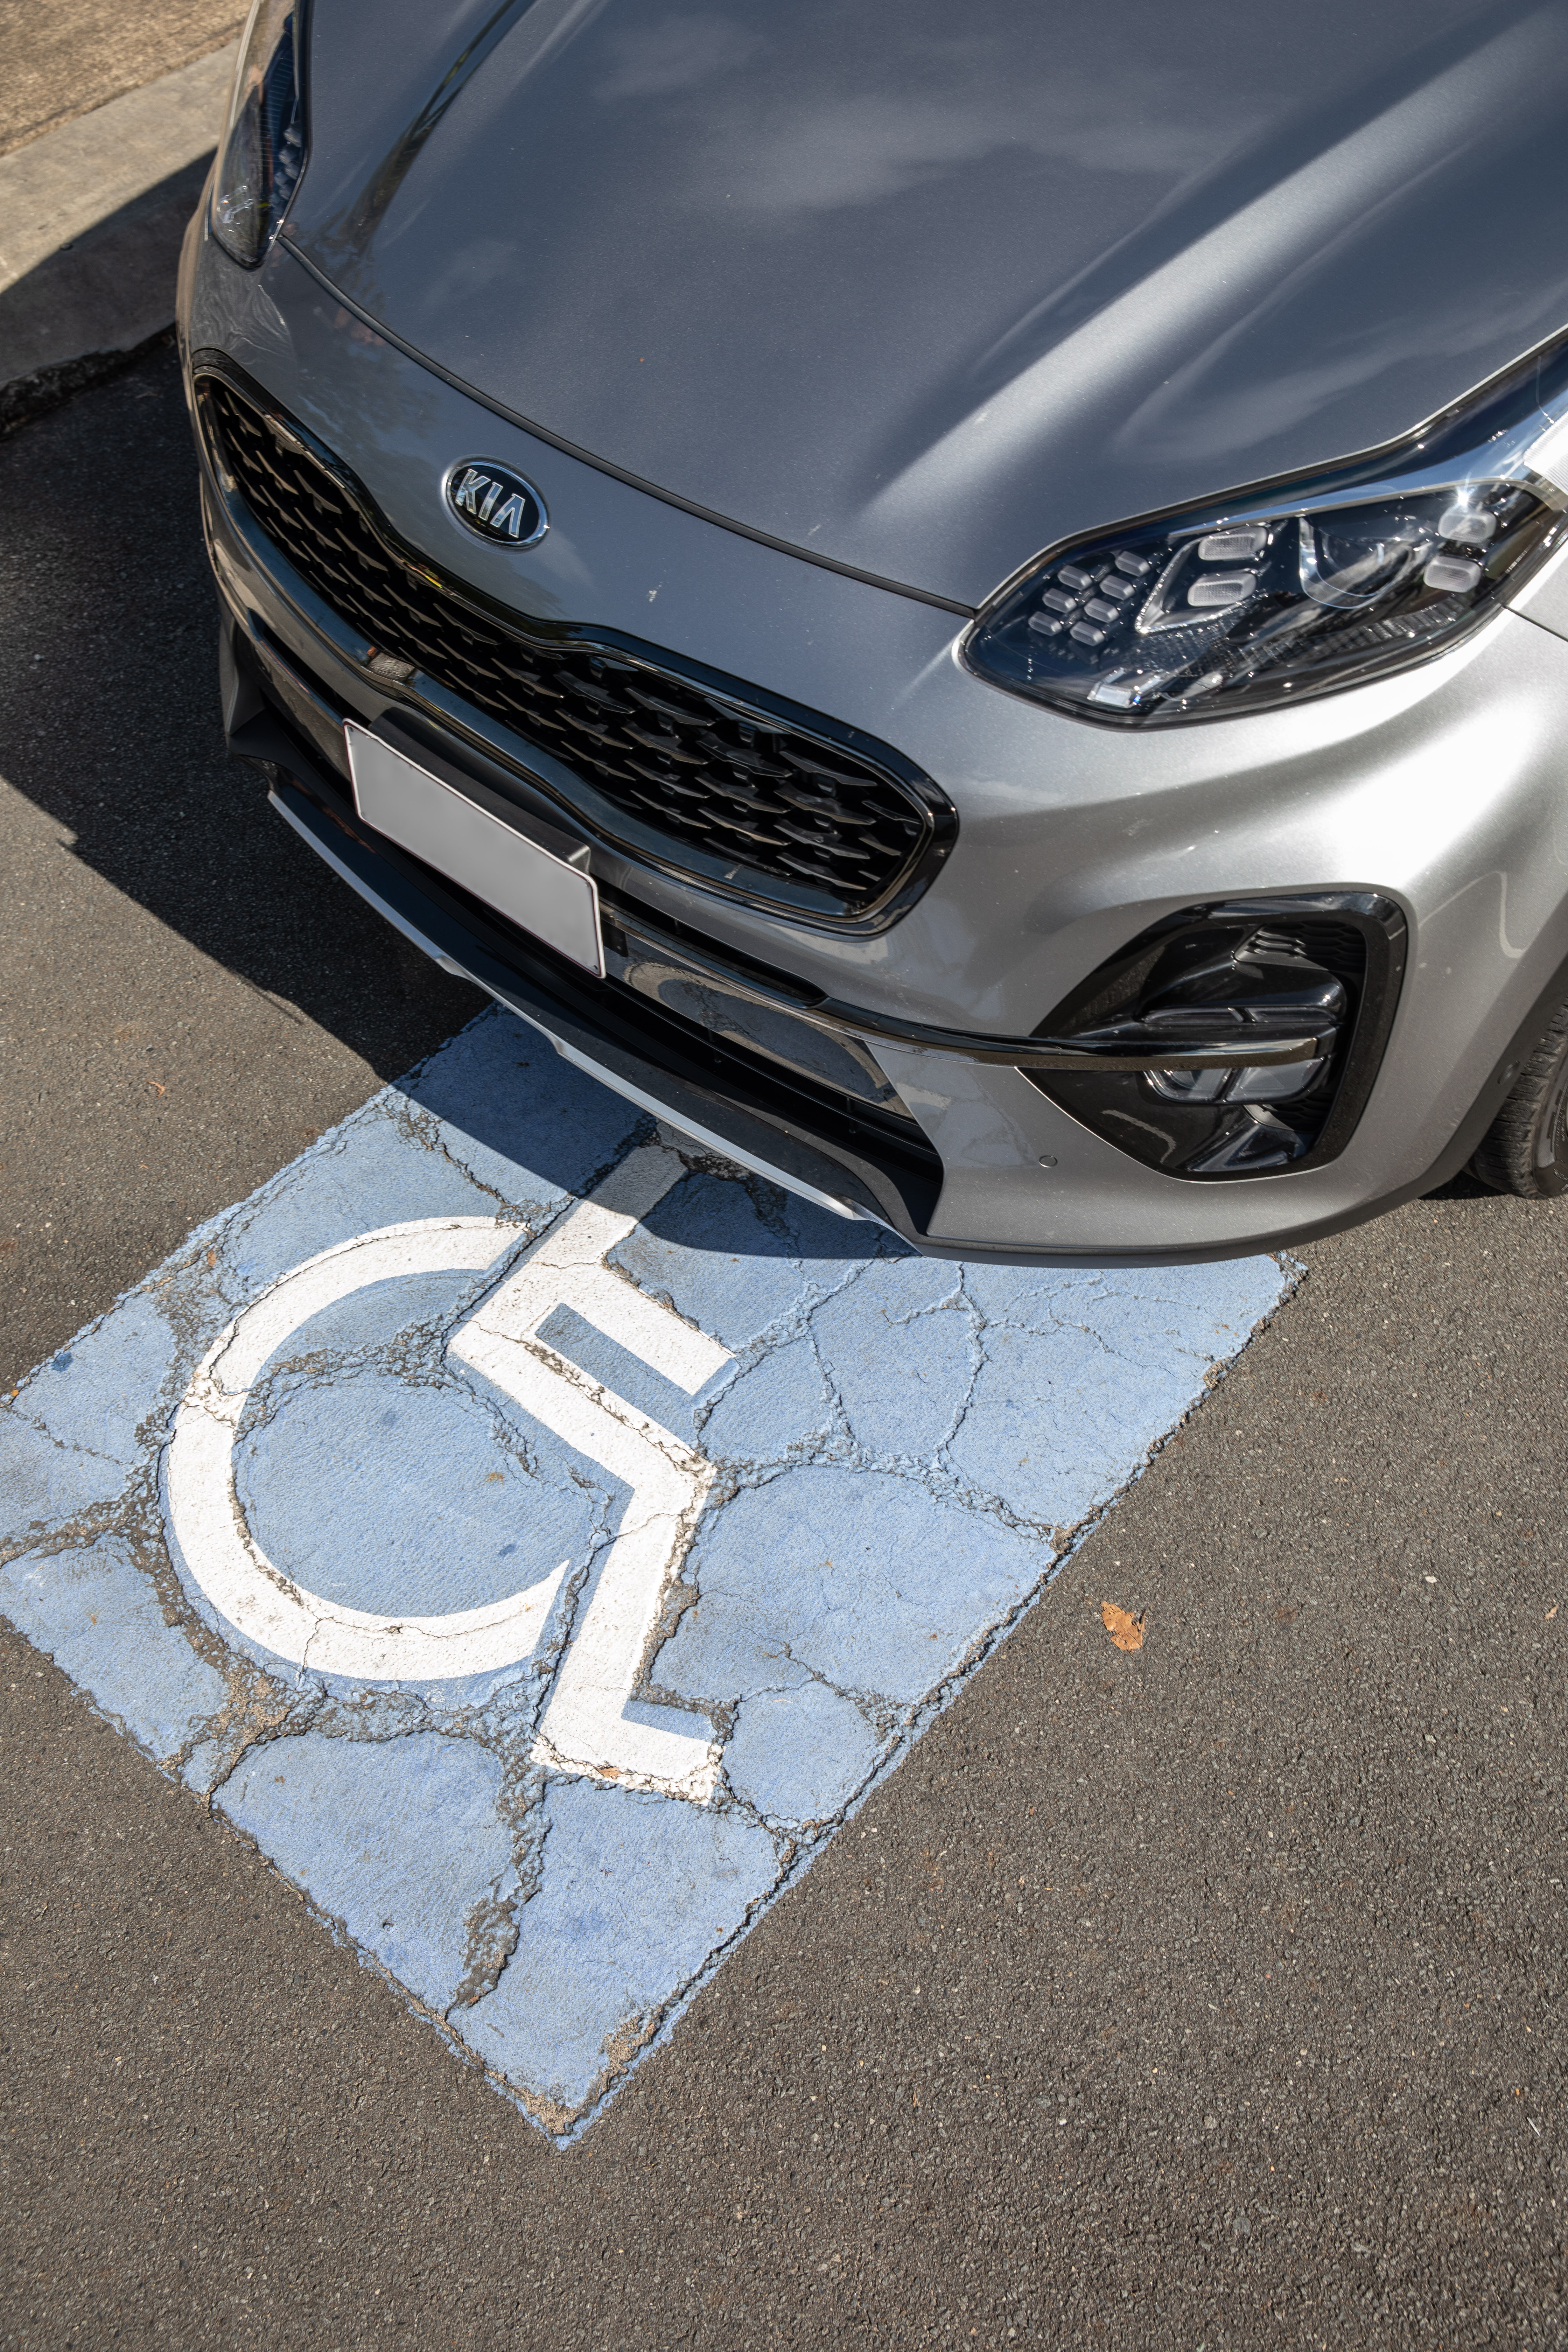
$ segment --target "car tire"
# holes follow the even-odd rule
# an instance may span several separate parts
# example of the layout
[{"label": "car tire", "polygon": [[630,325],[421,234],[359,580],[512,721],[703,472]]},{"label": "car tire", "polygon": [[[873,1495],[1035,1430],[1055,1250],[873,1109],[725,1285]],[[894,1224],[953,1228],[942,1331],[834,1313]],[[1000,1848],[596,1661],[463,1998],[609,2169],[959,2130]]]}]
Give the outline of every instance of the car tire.
[{"label": "car tire", "polygon": [[1530,1198],[1553,1197],[1568,1191],[1568,1004],[1563,1005],[1530,1056],[1505,1103],[1469,1163],[1476,1177],[1496,1191]]}]

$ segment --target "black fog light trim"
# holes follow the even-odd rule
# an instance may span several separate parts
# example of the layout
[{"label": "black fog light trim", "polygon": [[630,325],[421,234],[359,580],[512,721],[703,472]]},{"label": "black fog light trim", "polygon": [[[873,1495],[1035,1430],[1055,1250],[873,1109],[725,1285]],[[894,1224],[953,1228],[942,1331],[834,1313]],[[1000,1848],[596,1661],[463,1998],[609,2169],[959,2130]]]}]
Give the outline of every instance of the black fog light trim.
[{"label": "black fog light trim", "polygon": [[[1217,902],[1184,910],[1150,928],[1089,975],[1041,1025],[1041,1033],[1103,1053],[1157,1055],[1160,1036],[1211,1034],[1236,1056],[1229,1067],[1210,1069],[1153,1065],[1142,1070],[1026,1070],[1030,1082],[1101,1139],[1165,1175],[1190,1181],[1229,1181],[1319,1167],[1342,1150],[1362,1115],[1387,1044],[1406,960],[1406,926],[1399,908],[1376,893],[1336,890]],[[1310,1034],[1317,1043],[1312,1057],[1286,1065],[1247,1062],[1246,1046]]]}]

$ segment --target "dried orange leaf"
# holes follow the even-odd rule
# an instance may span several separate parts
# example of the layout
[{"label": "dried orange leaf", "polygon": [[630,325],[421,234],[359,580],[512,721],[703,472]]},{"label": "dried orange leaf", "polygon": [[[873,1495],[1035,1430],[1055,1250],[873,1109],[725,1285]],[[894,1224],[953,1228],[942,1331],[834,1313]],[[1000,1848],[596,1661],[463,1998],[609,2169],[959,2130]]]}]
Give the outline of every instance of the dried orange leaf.
[{"label": "dried orange leaf", "polygon": [[1144,1616],[1133,1618],[1131,1613],[1108,1601],[1101,1606],[1102,1621],[1115,1645],[1122,1651],[1136,1651],[1142,1646],[1144,1636]]}]

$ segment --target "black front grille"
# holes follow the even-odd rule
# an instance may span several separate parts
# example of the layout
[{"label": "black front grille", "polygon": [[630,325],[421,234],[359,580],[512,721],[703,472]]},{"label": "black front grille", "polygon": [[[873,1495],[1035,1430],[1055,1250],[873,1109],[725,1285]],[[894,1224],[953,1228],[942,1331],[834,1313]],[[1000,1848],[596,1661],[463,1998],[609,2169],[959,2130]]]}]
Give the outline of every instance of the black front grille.
[{"label": "black front grille", "polygon": [[944,856],[957,829],[951,804],[912,768],[901,778],[861,754],[832,721],[818,720],[819,735],[742,685],[731,696],[615,638],[500,616],[402,546],[345,471],[279,413],[264,411],[221,376],[200,378],[201,411],[211,453],[266,532],[319,595],[383,656],[405,663],[560,760],[608,804],[659,838],[661,862],[694,877],[791,910],[843,921],[900,908]]}]

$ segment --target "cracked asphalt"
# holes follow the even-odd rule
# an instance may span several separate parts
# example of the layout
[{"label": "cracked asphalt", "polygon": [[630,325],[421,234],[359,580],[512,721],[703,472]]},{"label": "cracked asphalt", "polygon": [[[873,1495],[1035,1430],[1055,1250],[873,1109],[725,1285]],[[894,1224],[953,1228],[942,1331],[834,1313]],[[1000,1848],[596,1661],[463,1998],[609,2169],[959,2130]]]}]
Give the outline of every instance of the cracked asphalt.
[{"label": "cracked asphalt", "polygon": [[[1568,1550],[1560,1464],[1568,1213],[1458,1186],[1309,1251],[1302,1285],[859,1817],[765,1918],[585,2137],[560,2155],[321,1929],[247,1843],[127,1746],[14,1633],[0,1634],[5,1899],[5,2283],[0,2340],[8,2346],[673,2345],[1552,2346],[1563,2344],[1563,1668]],[[180,1240],[472,1016],[478,1001],[386,934],[275,821],[221,752],[190,457],[172,355],[162,352],[0,444],[5,853],[4,1365],[6,1388]],[[1147,1615],[1142,1650],[1116,1650],[1099,1617],[1104,1600]]]}]

